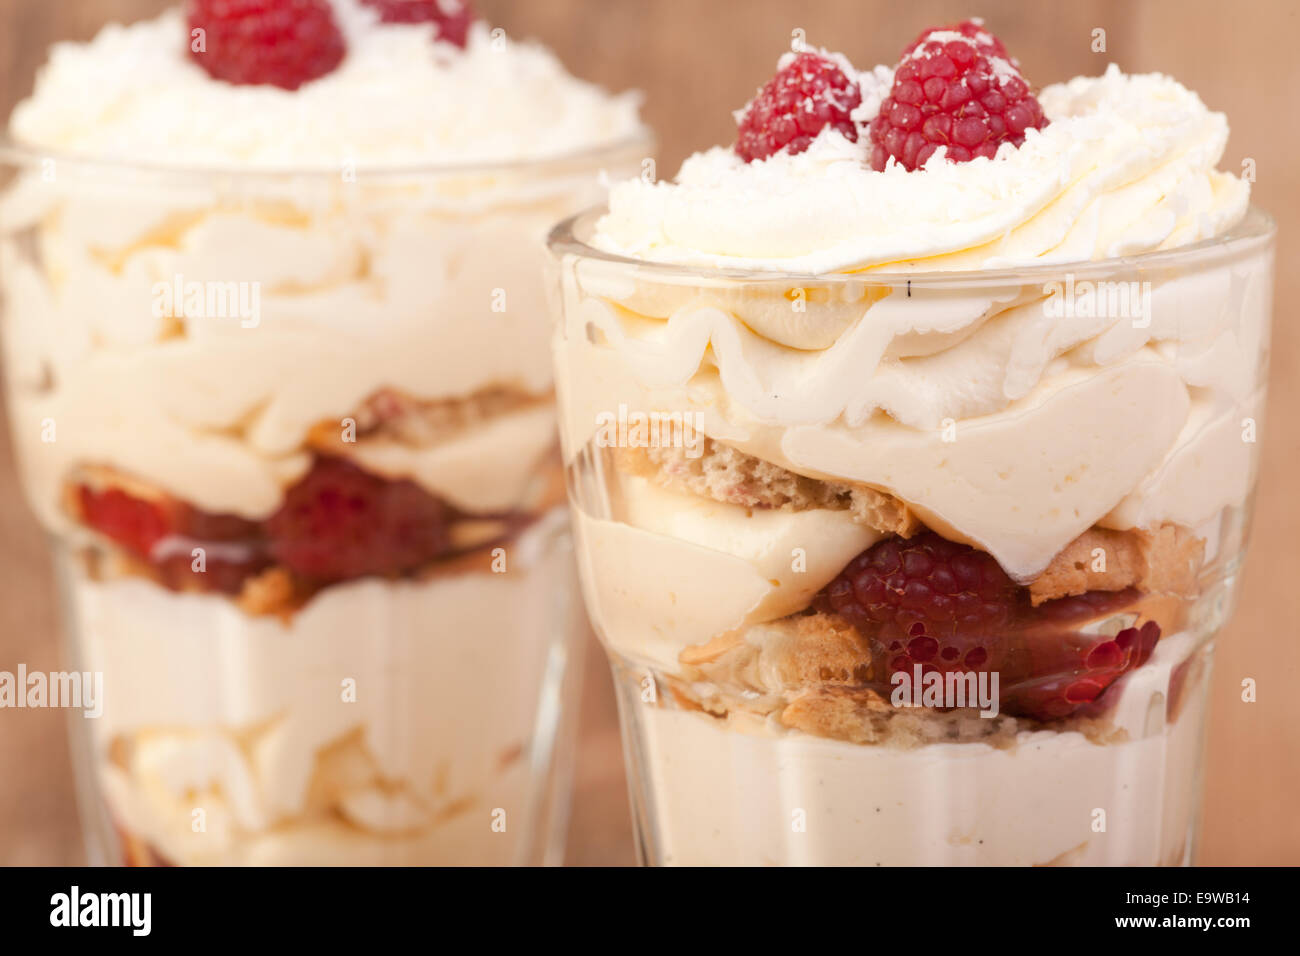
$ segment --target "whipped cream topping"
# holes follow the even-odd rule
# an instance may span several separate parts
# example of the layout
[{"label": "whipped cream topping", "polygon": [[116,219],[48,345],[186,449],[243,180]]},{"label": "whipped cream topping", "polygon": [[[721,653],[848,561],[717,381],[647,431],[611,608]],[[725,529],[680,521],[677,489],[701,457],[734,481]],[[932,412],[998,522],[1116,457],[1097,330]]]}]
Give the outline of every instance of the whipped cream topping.
[{"label": "whipped cream topping", "polygon": [[[1005,143],[995,158],[949,164],[941,148],[921,170],[910,172],[894,164],[880,173],[869,169],[865,136],[855,144],[828,127],[806,151],[747,164],[728,147],[716,147],[686,159],[675,183],[622,182],[611,190],[609,212],[598,224],[593,243],[603,250],[631,257],[682,264],[817,274],[887,267],[890,271],[979,269],[1032,263],[1094,260],[1180,246],[1223,233],[1243,216],[1249,200],[1249,184],[1215,169],[1227,142],[1228,125],[1224,115],[1209,111],[1197,95],[1163,74],[1126,75],[1113,65],[1101,77],[1076,79],[1044,89],[1038,97],[1051,124],[1044,131],[1029,130],[1021,147]],[[887,91],[889,71],[879,68],[860,75],[865,101],[853,118],[869,122]]]},{"label": "whipped cream topping", "polygon": [[571,76],[553,54],[539,45],[509,41],[480,22],[472,25],[466,50],[435,42],[432,24],[384,24],[374,9],[354,0],[331,0],[349,51],[337,70],[292,92],[271,86],[237,86],[214,80],[188,54],[189,30],[180,9],[131,26],[109,25],[91,43],[57,43],[39,76],[33,96],[15,110],[9,130],[14,140],[37,147],[115,159],[204,166],[239,165],[301,168],[521,161],[564,155],[620,141],[639,133],[639,93],[611,94]]}]

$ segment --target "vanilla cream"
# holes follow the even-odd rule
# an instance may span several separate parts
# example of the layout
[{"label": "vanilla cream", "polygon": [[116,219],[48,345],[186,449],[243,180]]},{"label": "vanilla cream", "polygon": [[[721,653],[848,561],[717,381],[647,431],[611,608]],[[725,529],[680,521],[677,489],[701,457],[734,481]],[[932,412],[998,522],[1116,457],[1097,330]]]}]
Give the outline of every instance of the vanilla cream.
[{"label": "vanilla cream", "polygon": [[[1123,529],[1173,522],[1193,527],[1244,501],[1256,468],[1258,447],[1247,424],[1258,415],[1266,374],[1260,360],[1271,310],[1271,251],[1257,238],[1189,272],[1160,271],[1143,315],[1052,316],[1043,283],[871,288],[854,280],[828,285],[829,302],[810,298],[803,313],[792,309],[787,286],[727,289],[705,277],[619,282],[608,263],[576,261],[566,273],[566,327],[555,342],[562,381],[562,422],[570,454],[591,440],[601,411],[619,406],[698,415],[702,433],[803,475],[878,487],[905,501],[936,531],[987,550],[1021,582],[1034,578],[1072,540],[1095,523]],[[804,322],[811,340],[791,346]]]},{"label": "vanilla cream", "polygon": [[773,736],[764,729],[691,711],[632,705],[645,757],[646,800],[656,822],[649,838],[664,864],[690,866],[812,865],[816,866],[1037,865],[1131,866],[1186,865],[1189,835],[1196,823],[1208,667],[1182,690],[1186,703],[1174,722],[1164,720],[1171,669],[1186,657],[1191,642],[1186,634],[1162,640],[1152,661],[1129,677],[1118,709],[1135,714],[1127,739],[1099,745],[1078,732],[1021,731],[1009,748],[979,743],[939,743],[913,749],[857,745],[794,733]]}]

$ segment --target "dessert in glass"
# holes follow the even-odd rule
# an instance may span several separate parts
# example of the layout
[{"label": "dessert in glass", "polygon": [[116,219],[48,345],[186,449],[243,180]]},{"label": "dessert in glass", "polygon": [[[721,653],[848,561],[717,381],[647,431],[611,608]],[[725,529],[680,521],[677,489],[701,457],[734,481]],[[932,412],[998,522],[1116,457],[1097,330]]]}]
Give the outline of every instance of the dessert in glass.
[{"label": "dessert in glass", "polygon": [[599,199],[602,170],[630,176],[648,149],[635,95],[612,96],[569,75],[549,51],[490,31],[462,4],[422,0],[199,2],[132,26],[109,26],[88,44],[59,44],[10,125],[0,212],[8,411],[27,495],[53,540],[66,615],[70,667],[104,674],[103,717],[73,723],[77,766],[91,860],[148,864],[498,864],[555,862],[564,820],[576,642],[586,633],[576,589],[558,449],[542,275],[546,231],[558,218]]},{"label": "dessert in glass", "polygon": [[738,118],[737,144],[691,156],[673,183],[617,183],[607,205],[560,224],[550,238],[561,313],[554,344],[563,446],[586,604],[615,671],[640,858],[650,864],[1064,865],[1188,863],[1194,855],[1213,641],[1231,609],[1249,521],[1264,393],[1272,283],[1273,227],[1239,179],[1218,170],[1228,123],[1170,77],[1107,72],[1032,92],[1002,44],[977,20],[923,33],[895,66],[859,71],[834,52],[795,50]]}]

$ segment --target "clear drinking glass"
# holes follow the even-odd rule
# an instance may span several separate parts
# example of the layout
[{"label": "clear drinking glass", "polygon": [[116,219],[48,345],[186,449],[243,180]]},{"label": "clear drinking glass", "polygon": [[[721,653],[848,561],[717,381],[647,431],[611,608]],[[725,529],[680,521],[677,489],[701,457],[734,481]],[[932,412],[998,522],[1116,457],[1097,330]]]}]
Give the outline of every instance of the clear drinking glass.
[{"label": "clear drinking glass", "polygon": [[[689,268],[620,258],[590,244],[599,209],[557,226],[550,241],[559,319],[554,345],[562,439],[586,604],[615,672],[640,858],[647,864],[1188,864],[1196,848],[1209,670],[1216,637],[1231,609],[1249,524],[1265,388],[1272,288],[1273,223],[1256,210],[1225,236],[1184,248],[1107,261],[978,272],[804,276]],[[976,544],[992,539],[1010,553],[1060,542],[1047,570],[1011,581]],[[993,367],[1002,410],[965,411],[980,369]],[[901,422],[889,396],[929,401],[928,415]]]},{"label": "clear drinking glass", "polygon": [[166,864],[501,864],[558,862],[565,824],[576,653],[586,629],[577,600],[555,425],[542,271],[547,227],[598,196],[600,173],[630,174],[650,147],[642,137],[546,162],[420,168],[259,172],[94,162],[5,144],[0,153],[0,264],[9,413],[26,493],[52,539],[65,612],[68,668],[104,675],[102,716],[72,721],[81,802],[91,861]]}]

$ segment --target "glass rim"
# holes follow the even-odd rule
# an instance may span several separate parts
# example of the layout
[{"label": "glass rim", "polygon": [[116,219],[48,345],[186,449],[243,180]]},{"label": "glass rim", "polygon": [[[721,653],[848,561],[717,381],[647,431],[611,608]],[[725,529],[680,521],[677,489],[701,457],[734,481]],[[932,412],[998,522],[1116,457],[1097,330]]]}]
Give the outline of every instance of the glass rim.
[{"label": "glass rim", "polygon": [[[238,178],[244,180],[318,179],[322,181],[339,177],[344,164],[318,165],[216,163],[212,164],[153,161],[48,148],[16,140],[6,131],[0,131],[0,166],[35,167],[51,160],[61,167],[122,175],[150,175],[180,179]],[[641,122],[636,129],[626,135],[579,149],[522,159],[477,161],[427,162],[380,164],[359,162],[347,170],[359,180],[377,181],[545,171],[598,165],[603,160],[639,149],[649,154],[657,147],[653,129]]]},{"label": "glass rim", "polygon": [[1023,283],[1037,278],[1058,279],[1066,273],[1078,278],[1182,264],[1189,258],[1227,256],[1258,244],[1272,243],[1278,231],[1274,217],[1252,203],[1239,221],[1225,233],[1184,246],[1104,259],[1042,262],[980,270],[938,270],[903,272],[870,269],[853,272],[787,272],[722,266],[694,265],[630,257],[597,248],[581,237],[578,230],[593,226],[596,218],[605,214],[608,207],[603,203],[566,218],[553,227],[547,238],[547,247],[556,259],[570,255],[611,265],[637,269],[664,279],[687,279],[706,283],[722,280],[753,284],[794,282],[820,284],[854,281],[886,285],[961,286]]}]

